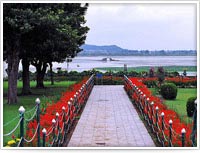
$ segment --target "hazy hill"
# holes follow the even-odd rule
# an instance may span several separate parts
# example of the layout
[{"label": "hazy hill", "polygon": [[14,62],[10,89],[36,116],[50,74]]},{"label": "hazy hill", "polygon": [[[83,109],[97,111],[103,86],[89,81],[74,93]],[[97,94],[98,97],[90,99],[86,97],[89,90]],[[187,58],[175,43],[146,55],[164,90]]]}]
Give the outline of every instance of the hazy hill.
[{"label": "hazy hill", "polygon": [[161,50],[157,51],[141,50],[132,50],[124,49],[118,46],[114,45],[101,46],[91,45],[86,44],[82,46],[83,51],[79,53],[79,56],[128,56],[132,55],[139,56],[143,55],[154,56],[190,56],[195,55],[196,57],[196,50]]}]

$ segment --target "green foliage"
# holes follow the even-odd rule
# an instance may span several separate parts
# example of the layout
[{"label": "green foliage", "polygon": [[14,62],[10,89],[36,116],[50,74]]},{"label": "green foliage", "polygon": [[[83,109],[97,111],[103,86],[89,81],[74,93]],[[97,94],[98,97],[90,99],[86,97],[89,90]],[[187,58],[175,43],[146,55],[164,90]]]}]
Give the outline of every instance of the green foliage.
[{"label": "green foliage", "polygon": [[[41,24],[36,27],[29,33],[25,37],[26,41],[24,44],[26,49],[30,51],[35,50],[39,50],[33,55],[34,59],[36,58],[42,61],[47,63],[55,61],[57,62],[61,62],[65,61],[66,57],[74,57],[77,53],[81,51],[79,48],[84,42],[86,38],[86,33],[88,32],[89,28],[83,25],[86,23],[84,16],[88,6],[81,6],[81,4],[75,3],[63,4],[59,4],[42,4],[38,6],[41,8],[46,8],[46,14],[40,18]],[[30,36],[31,40],[26,38]],[[40,56],[42,55],[49,55],[47,56]]]},{"label": "green foliage", "polygon": [[155,80],[144,80],[143,82],[148,88],[152,88],[157,86],[157,81]]},{"label": "green foliage", "polygon": [[161,87],[161,88],[160,92],[163,97],[163,98],[168,99],[176,99],[177,93],[177,88],[175,84],[171,83],[164,83]]},{"label": "green foliage", "polygon": [[[68,48],[73,49],[71,48],[78,49],[74,46],[72,48],[72,43],[79,46],[83,44],[86,37],[85,35],[88,31],[88,27],[84,26],[85,20],[84,16],[87,9],[87,5],[75,4],[71,3],[67,4],[33,3],[18,3],[13,4],[9,3],[5,3],[3,6],[4,16],[4,25],[6,25],[4,30],[5,36],[5,41],[9,41],[8,38],[12,36],[12,34],[20,35],[21,39],[21,44],[25,50],[21,53],[26,55],[26,52],[31,53],[31,50],[36,48],[40,50],[34,50],[34,52],[41,53],[41,48],[43,50],[52,47],[50,52],[63,49],[67,50],[66,46],[71,44]],[[65,45],[63,46],[57,46],[59,45]],[[68,51],[69,53],[73,51]],[[33,48],[26,48],[31,47]]]},{"label": "green foliage", "polygon": [[131,77],[138,77],[139,75],[140,74],[136,71],[130,71],[130,73],[129,71],[127,75]]},{"label": "green foliage", "polygon": [[195,105],[194,101],[196,100],[196,97],[191,97],[189,98],[188,98],[186,106],[186,109],[188,117],[192,117],[195,109]]},{"label": "green foliage", "polygon": [[107,77],[106,78],[104,77],[101,79],[97,79],[96,77],[95,81],[95,85],[123,85],[123,79],[122,78],[120,79],[113,79],[110,77],[111,78]]},{"label": "green foliage", "polygon": [[[26,59],[30,63],[36,67],[37,73],[37,81],[43,81],[43,77],[45,73],[47,66],[53,62],[64,62],[67,57],[75,57],[77,53],[81,51],[80,46],[84,44],[86,37],[86,35],[89,29],[85,24],[86,22],[84,16],[87,10],[88,4],[83,5],[79,3],[4,3],[3,6],[3,11],[4,15],[3,17],[4,35],[3,39],[4,43],[4,60],[11,59],[8,65],[19,62],[14,62],[15,59]],[[16,50],[14,56],[10,56],[13,54],[13,48]],[[13,57],[13,59],[7,57],[9,56]],[[16,64],[15,66],[17,69],[18,65]],[[18,74],[14,74],[15,77]]]},{"label": "green foliage", "polygon": [[170,72],[172,73],[168,72],[168,76],[171,77],[175,77],[179,76],[179,73],[176,71],[172,72]]}]

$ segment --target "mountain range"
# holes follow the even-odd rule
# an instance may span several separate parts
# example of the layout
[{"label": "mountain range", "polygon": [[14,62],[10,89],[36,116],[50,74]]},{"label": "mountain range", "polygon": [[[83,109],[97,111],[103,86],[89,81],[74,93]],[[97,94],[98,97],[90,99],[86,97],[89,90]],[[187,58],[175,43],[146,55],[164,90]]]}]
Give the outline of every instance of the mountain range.
[{"label": "mountain range", "polygon": [[196,50],[157,50],[153,51],[147,50],[134,50],[124,49],[116,45],[109,45],[101,46],[85,44],[85,45],[80,46],[82,47],[80,48],[84,50],[79,53],[79,56],[196,56],[197,54]]}]

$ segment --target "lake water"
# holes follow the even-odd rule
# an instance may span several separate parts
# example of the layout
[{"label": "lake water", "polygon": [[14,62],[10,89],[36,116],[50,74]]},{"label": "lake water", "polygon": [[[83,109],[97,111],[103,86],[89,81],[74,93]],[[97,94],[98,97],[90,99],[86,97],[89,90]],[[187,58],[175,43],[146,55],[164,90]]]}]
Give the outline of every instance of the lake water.
[{"label": "lake water", "polygon": [[[197,57],[195,56],[108,56],[110,57],[105,56],[85,57],[81,56],[83,57],[75,57],[72,62],[69,63],[68,68],[69,71],[78,71],[80,72],[86,70],[90,70],[94,68],[107,67],[124,67],[124,64],[127,64],[127,67],[131,67],[148,66],[196,66],[197,64]],[[66,70],[67,68],[67,63],[65,62],[63,63],[53,63],[53,69],[56,70],[58,66],[59,67]],[[117,61],[103,61],[101,60],[105,58],[111,58],[115,60]],[[35,68],[31,65],[30,70],[34,72]],[[21,70],[22,68],[21,63],[19,69]],[[4,70],[6,66],[7,67],[5,63],[4,64]]]},{"label": "lake water", "polygon": [[[78,57],[74,58],[72,62],[70,63],[69,64],[68,70],[70,71],[72,70],[81,71],[86,70],[90,70],[94,68],[105,67],[124,67],[124,64],[126,64],[128,68],[129,67],[150,66],[195,66],[197,65],[197,61],[196,56],[112,56],[108,57],[117,61],[104,61],[101,59],[107,58],[109,58],[105,56],[98,56],[94,57]],[[59,67],[63,67],[61,68],[66,69],[67,67],[67,63],[57,64],[59,63],[54,63],[54,68]]]}]

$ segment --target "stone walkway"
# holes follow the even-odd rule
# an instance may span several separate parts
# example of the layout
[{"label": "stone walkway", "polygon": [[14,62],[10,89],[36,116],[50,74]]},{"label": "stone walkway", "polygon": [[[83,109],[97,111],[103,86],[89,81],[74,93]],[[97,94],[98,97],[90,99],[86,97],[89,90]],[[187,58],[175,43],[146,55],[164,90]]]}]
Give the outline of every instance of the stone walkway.
[{"label": "stone walkway", "polygon": [[126,93],[121,85],[117,86],[108,86],[104,85],[102,86],[94,86],[94,87],[86,105],[79,121],[76,127],[69,143],[67,147],[156,147],[150,136],[143,123],[140,119],[135,109],[131,103]]}]

